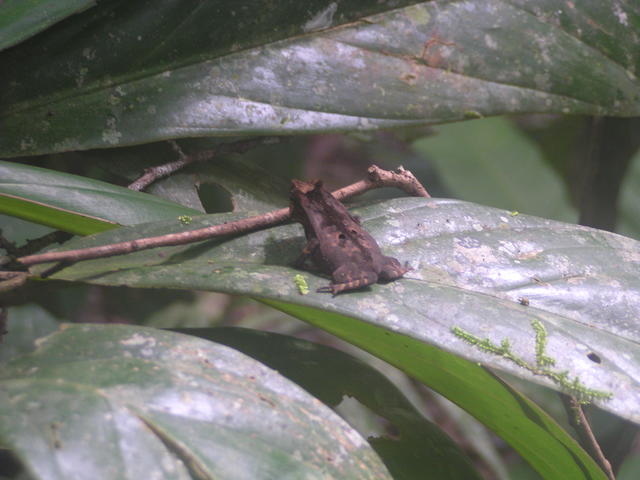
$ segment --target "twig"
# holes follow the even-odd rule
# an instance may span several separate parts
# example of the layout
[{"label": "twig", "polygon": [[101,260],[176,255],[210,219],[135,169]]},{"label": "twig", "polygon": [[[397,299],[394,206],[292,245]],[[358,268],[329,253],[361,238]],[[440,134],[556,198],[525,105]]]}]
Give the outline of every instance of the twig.
[{"label": "twig", "polygon": [[[103,258],[163,246],[173,246],[196,242],[220,236],[246,233],[280,224],[290,219],[290,212],[288,207],[256,216],[236,221],[207,227],[200,229],[165,235],[137,239],[129,241],[95,247],[33,255],[18,258],[17,261],[26,266],[44,263],[61,261],[74,263],[78,261],[99,258]],[[362,193],[373,188],[385,186],[392,186],[400,188],[411,195],[429,197],[426,191],[409,171],[400,168],[395,172],[390,172],[373,166],[369,168],[370,179],[361,181],[334,192],[334,196],[339,200]]]},{"label": "twig", "polygon": [[160,179],[168,176],[192,163],[209,160],[219,155],[233,153],[243,153],[257,146],[264,144],[275,143],[279,141],[279,137],[262,137],[254,139],[243,140],[221,144],[212,149],[204,150],[194,154],[186,155],[175,141],[168,141],[178,156],[178,160],[159,165],[145,169],[145,173],[140,177],[127,187],[132,190],[139,191],[143,190],[156,181]]},{"label": "twig", "polygon": [[55,264],[47,269],[40,273],[40,277],[43,279],[47,278],[56,273],[74,264],[74,262],[70,260],[65,260]]},{"label": "twig", "polygon": [[590,424],[578,399],[570,395],[562,394],[561,397],[571,425],[578,434],[582,446],[598,464],[604,472],[609,480],[615,480],[615,475],[610,463],[605,456],[591,428]]},{"label": "twig", "polygon": [[384,170],[373,164],[368,170],[370,181],[376,186],[382,186],[395,187],[400,189],[412,196],[416,196],[430,198],[430,195],[424,187],[412,173],[401,166],[394,171]]},{"label": "twig", "polygon": [[175,172],[185,167],[194,161],[193,158],[190,158],[185,155],[175,141],[171,141],[169,142],[175,151],[177,151],[179,159],[175,161],[151,167],[144,170],[144,174],[128,186],[129,189],[136,191],[142,191],[151,184],[160,179],[166,177]]},{"label": "twig", "polygon": [[16,263],[16,258],[18,257],[30,255],[45,248],[51,244],[56,242],[61,244],[72,237],[73,235],[67,232],[57,231],[51,232],[45,235],[28,241],[22,246],[18,247],[12,242],[3,237],[0,230],[0,248],[4,248],[7,252],[7,255],[0,256],[0,268],[3,268],[0,272],[0,291],[4,291],[12,289],[26,282],[26,276],[22,277],[16,276],[14,270],[23,270],[22,266]]},{"label": "twig", "polygon": [[423,186],[411,172],[400,167],[395,171],[389,171],[382,169],[375,165],[371,165],[368,169],[369,179],[360,181],[332,192],[333,196],[340,201],[353,196],[358,195],[375,188],[386,187],[395,187],[401,189],[411,196],[416,196],[430,198],[429,194]]},{"label": "twig", "polygon": [[34,239],[28,240],[26,244],[17,248],[16,252],[12,255],[17,256],[25,256],[41,250],[46,247],[54,243],[62,244],[74,236],[70,233],[61,231],[54,231]]},{"label": "twig", "polygon": [[21,264],[28,266],[43,263],[59,261],[69,261],[74,262],[91,259],[109,257],[162,246],[175,246],[200,241],[219,236],[243,233],[278,224],[288,219],[289,209],[285,208],[262,215],[251,217],[234,222],[225,223],[196,230],[139,239],[95,247],[57,252],[53,252],[17,258]]}]

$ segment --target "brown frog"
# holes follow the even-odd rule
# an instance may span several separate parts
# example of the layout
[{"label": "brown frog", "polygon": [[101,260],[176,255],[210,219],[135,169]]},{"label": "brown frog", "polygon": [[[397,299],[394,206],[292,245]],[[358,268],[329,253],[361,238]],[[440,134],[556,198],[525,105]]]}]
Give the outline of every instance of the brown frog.
[{"label": "brown frog", "polygon": [[292,180],[290,212],[293,220],[301,223],[304,228],[307,244],[296,263],[299,268],[310,258],[318,269],[332,276],[331,285],[319,288],[317,292],[330,292],[334,295],[349,290],[361,288],[375,283],[379,280],[388,281],[402,277],[410,268],[402,266],[397,259],[383,255],[375,239],[363,229],[358,219],[350,214],[341,202],[334,198],[332,194],[323,187],[321,181],[309,182]]}]

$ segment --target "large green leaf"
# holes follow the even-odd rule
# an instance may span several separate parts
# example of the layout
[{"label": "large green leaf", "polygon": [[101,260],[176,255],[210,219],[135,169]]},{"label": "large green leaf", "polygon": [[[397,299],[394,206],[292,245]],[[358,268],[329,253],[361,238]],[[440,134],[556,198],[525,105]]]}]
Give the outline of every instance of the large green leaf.
[{"label": "large green leaf", "polygon": [[[568,371],[571,379],[576,375],[586,387],[612,393],[613,398],[600,406],[635,421],[640,421],[637,410],[640,358],[638,316],[640,309],[640,245],[631,239],[593,229],[505,212],[460,201],[406,198],[357,210],[365,224],[386,250],[414,269],[401,280],[362,291],[332,297],[325,294],[300,295],[292,277],[297,273],[290,266],[304,244],[300,226],[284,226],[232,239],[217,240],[141,252],[125,256],[82,262],[60,272],[54,278],[111,285],[216,290],[296,303],[355,317],[517,375],[558,388],[547,376],[535,375],[508,359],[467,343],[460,332],[491,339],[496,346],[509,339],[513,351],[531,365],[536,365],[536,333],[540,325],[548,331],[546,354],[556,359],[555,372]],[[173,222],[120,229],[66,244],[68,248],[90,246],[188,229]],[[238,218],[235,214],[197,217],[189,227],[193,228]],[[306,274],[312,291],[328,282],[315,275]]]},{"label": "large green leaf", "polygon": [[129,225],[185,215],[199,215],[201,212],[149,195],[88,178],[16,163],[0,161],[0,213],[5,213],[37,223],[73,233],[84,235],[111,229],[121,224]]},{"label": "large green leaf", "polygon": [[[472,480],[479,477],[466,456],[452,440],[437,427],[426,420],[388,379],[372,367],[343,352],[293,337],[243,328],[195,328],[180,331],[230,346],[262,362],[296,383],[329,406],[337,407],[349,398],[353,398],[389,424],[385,432],[367,435],[370,443],[386,464],[395,480],[420,478],[426,470],[432,478],[442,480],[449,479]],[[346,420],[351,423],[347,415]]]},{"label": "large green leaf", "polygon": [[364,439],[328,408],[294,384],[252,359],[228,347],[176,333],[131,326],[69,325],[38,343],[35,351],[0,366],[0,443],[14,451],[36,479],[239,478],[390,478],[386,468]]},{"label": "large green leaf", "polygon": [[4,67],[0,76],[1,116],[0,156],[9,156],[136,144],[174,137],[375,128],[450,121],[511,112],[555,112],[636,116],[640,110],[640,86],[638,82],[640,17],[632,4],[582,0],[561,4],[547,0],[433,1],[370,2],[317,0],[312,2],[256,0],[240,8],[236,2],[202,2],[169,0],[140,2],[108,1],[0,55]]},{"label": "large green leaf", "polygon": [[640,152],[635,156],[630,165],[621,189],[620,200],[620,225],[619,232],[640,240]]},{"label": "large green leaf", "polygon": [[30,37],[69,16],[91,7],[95,4],[95,0],[57,0],[53,2],[46,0],[4,0],[0,5],[0,50],[10,47]]},{"label": "large green leaf", "polygon": [[559,478],[588,479],[604,478],[604,474],[568,433],[563,430],[542,410],[528,399],[480,366],[413,338],[346,316],[280,301],[264,300],[269,304],[285,312],[307,321],[365,349],[383,359],[442,394],[472,414],[480,421],[499,435],[520,453],[545,479],[554,480]]}]

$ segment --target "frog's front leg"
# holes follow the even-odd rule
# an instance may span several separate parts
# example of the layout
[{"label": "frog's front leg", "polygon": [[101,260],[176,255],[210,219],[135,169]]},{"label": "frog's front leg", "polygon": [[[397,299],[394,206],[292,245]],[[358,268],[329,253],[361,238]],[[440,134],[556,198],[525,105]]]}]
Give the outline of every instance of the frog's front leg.
[{"label": "frog's front leg", "polygon": [[355,263],[351,262],[342,265],[335,270],[332,275],[333,280],[330,285],[318,288],[316,292],[330,292],[334,295],[347,290],[357,289],[369,285],[376,283],[378,279],[378,275],[372,270],[364,270]]},{"label": "frog's front leg", "polygon": [[317,238],[312,238],[308,240],[308,241],[305,247],[297,259],[295,260],[294,265],[297,268],[303,268],[304,264],[305,264],[306,260],[314,256],[315,252],[319,247],[319,242]]}]

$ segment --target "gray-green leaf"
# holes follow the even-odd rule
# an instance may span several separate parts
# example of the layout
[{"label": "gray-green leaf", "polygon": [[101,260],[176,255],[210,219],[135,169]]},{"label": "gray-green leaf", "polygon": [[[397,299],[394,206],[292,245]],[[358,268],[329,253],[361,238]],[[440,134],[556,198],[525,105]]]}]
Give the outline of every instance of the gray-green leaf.
[{"label": "gray-green leaf", "polygon": [[[304,245],[301,227],[295,225],[279,227],[236,238],[151,250],[125,256],[81,262],[60,272],[54,278],[111,285],[216,290],[305,305],[361,319],[468,358],[562,390],[549,376],[533,374],[509,359],[474,346],[455,333],[456,328],[497,345],[508,340],[512,351],[531,365],[536,365],[536,321],[547,331],[545,354],[555,360],[554,372],[567,374],[589,388],[613,394],[611,401],[598,403],[604,408],[638,422],[638,410],[640,375],[640,325],[640,244],[634,240],[601,231],[451,200],[404,198],[356,210],[385,251],[414,268],[402,280],[335,297],[313,291],[329,281],[312,274],[305,275],[312,294],[301,296],[293,279],[298,272],[290,267]],[[158,223],[114,231],[68,243],[68,249],[89,246],[178,231],[176,224]],[[196,218],[189,228],[227,221],[238,216],[220,215]]]},{"label": "gray-green leaf", "polygon": [[137,144],[166,138],[369,129],[451,121],[505,113],[538,112],[632,116],[640,113],[638,14],[630,4],[585,0],[563,3],[540,0],[341,2],[255,1],[245,8],[232,3],[159,1],[152,2],[106,2],[1,55],[0,92],[2,135],[0,139],[0,157]]},{"label": "gray-green leaf", "polygon": [[69,325],[40,342],[34,352],[0,366],[0,442],[15,452],[35,478],[44,479],[239,478],[338,478],[371,479],[390,478],[385,467],[366,441],[333,412],[297,386],[258,362],[228,347],[176,333],[131,326]]}]

